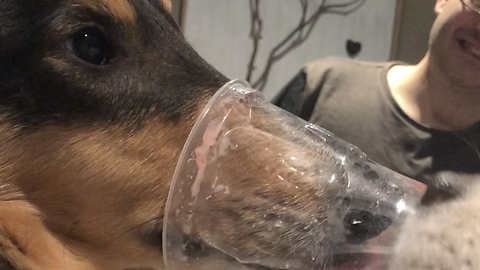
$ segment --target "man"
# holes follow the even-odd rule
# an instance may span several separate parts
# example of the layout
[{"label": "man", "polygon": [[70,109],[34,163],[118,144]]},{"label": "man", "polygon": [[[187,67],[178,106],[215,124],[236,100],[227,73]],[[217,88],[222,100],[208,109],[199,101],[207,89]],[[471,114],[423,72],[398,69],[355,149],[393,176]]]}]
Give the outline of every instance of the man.
[{"label": "man", "polygon": [[407,65],[403,63],[371,63],[342,59],[329,58],[309,64],[291,81],[273,103],[331,131],[337,135],[361,148],[371,159],[403,174],[424,182],[429,185],[429,192],[425,198],[426,202],[438,199],[445,199],[462,191],[459,187],[480,175],[480,2],[472,0],[437,0],[434,9],[438,15],[431,30],[428,50],[423,59],[416,65]]}]

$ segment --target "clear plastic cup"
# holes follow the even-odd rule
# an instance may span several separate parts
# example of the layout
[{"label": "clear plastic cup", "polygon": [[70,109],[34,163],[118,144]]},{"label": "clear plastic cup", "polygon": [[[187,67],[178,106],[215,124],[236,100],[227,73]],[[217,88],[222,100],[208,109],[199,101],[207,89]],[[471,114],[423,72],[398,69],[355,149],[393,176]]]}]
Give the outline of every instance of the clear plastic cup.
[{"label": "clear plastic cup", "polygon": [[326,130],[305,121],[267,102],[259,92],[254,90],[244,81],[231,81],[220,89],[209,102],[196,123],[186,143],[177,166],[169,193],[165,215],[163,237],[164,257],[167,269],[209,269],[384,269],[405,218],[414,213],[425,191],[424,185],[369,160],[363,152],[356,147],[336,137]]}]

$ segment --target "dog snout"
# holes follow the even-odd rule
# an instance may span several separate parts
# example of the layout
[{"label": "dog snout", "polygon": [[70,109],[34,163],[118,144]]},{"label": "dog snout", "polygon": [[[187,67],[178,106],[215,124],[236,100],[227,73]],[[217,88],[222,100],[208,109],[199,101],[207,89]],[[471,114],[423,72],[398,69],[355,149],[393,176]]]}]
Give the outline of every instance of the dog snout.
[{"label": "dog snout", "polygon": [[367,240],[377,237],[390,227],[393,223],[398,214],[397,203],[402,201],[405,194],[402,188],[393,183],[389,182],[387,178],[377,166],[362,162],[353,163],[353,167],[347,172],[348,181],[348,185],[341,196],[336,198],[340,203],[338,204],[337,217],[341,223],[344,236],[346,241],[350,243],[361,243]]}]

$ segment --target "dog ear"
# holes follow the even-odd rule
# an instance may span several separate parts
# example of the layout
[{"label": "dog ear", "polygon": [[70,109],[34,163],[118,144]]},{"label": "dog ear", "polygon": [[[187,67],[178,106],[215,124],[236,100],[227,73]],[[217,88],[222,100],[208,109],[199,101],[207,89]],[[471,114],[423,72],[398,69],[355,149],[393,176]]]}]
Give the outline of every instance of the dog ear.
[{"label": "dog ear", "polygon": [[80,261],[78,257],[74,256],[68,248],[56,237],[49,231],[43,220],[41,213],[30,204],[22,201],[4,201],[0,203],[0,269],[11,270],[38,269],[50,269],[54,270],[67,269],[95,269],[85,261]]}]

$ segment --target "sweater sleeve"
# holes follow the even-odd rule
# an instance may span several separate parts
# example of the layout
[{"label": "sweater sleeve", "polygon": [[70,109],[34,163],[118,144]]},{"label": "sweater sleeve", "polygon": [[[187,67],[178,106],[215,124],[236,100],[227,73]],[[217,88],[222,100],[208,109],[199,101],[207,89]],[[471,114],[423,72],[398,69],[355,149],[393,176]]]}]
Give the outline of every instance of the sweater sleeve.
[{"label": "sweater sleeve", "polygon": [[306,75],[303,69],[295,75],[273,100],[272,103],[281,108],[305,119],[308,119],[309,116],[302,115],[302,111],[304,110],[305,96],[303,95],[306,85]]},{"label": "sweater sleeve", "polygon": [[324,85],[325,81],[333,67],[341,63],[340,59],[329,57],[309,63],[297,73],[272,101],[273,104],[298,116],[306,120],[310,119]]}]

